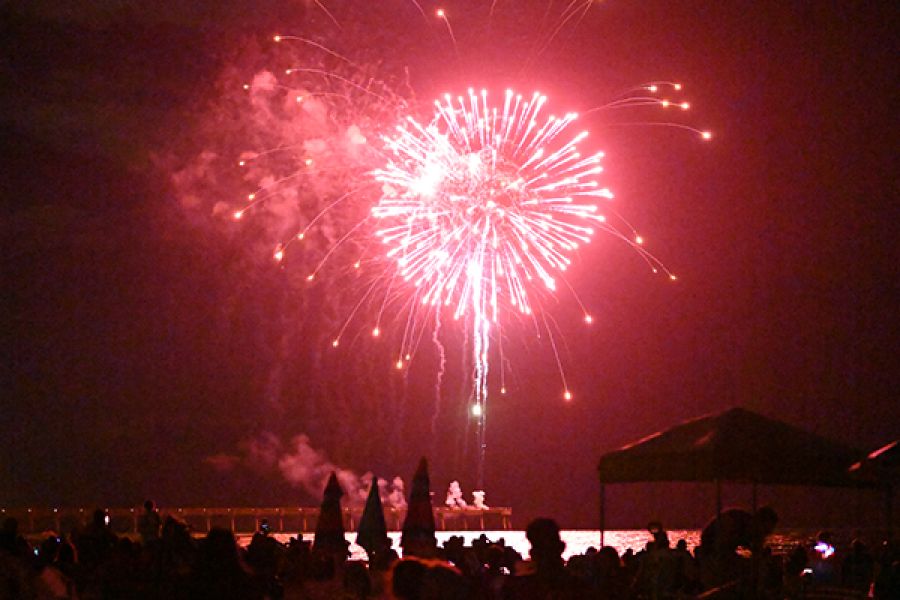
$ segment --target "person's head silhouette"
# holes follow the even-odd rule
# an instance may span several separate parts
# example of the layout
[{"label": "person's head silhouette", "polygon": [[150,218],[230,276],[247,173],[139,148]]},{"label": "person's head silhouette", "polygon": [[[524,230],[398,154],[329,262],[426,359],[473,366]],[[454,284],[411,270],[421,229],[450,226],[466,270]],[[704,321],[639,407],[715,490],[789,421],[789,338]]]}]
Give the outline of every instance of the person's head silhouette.
[{"label": "person's head silhouette", "polygon": [[558,563],[562,561],[561,556],[566,544],[561,540],[559,526],[554,520],[547,518],[539,518],[532,521],[526,529],[526,536],[531,546],[531,558],[537,565]]}]

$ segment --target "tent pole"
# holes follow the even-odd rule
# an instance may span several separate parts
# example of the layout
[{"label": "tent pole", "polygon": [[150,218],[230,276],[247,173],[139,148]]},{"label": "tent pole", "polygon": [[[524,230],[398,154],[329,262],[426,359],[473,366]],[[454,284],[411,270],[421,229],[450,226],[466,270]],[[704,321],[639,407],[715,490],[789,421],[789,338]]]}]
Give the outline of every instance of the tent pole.
[{"label": "tent pole", "polygon": [[[752,563],[752,589],[754,598],[760,598],[760,591],[759,587],[760,583],[760,552],[761,548],[764,544],[761,543],[759,548],[753,548]],[[752,485],[752,513],[755,519],[757,512],[758,501],[757,490],[757,480],[753,478]]]},{"label": "tent pole", "polygon": [[717,556],[718,556],[722,541],[722,530],[723,528],[721,520],[722,510],[721,483],[721,479],[717,478],[715,479],[716,493],[716,504],[715,537],[715,551]]},{"label": "tent pole", "polygon": [[716,512],[717,520],[721,516],[722,510],[722,494],[721,479],[715,479],[716,491]]},{"label": "tent pole", "polygon": [[887,523],[886,524],[887,540],[891,540],[893,532],[893,498],[894,490],[893,485],[887,485],[885,490],[886,496],[886,500],[885,507]]},{"label": "tent pole", "polygon": [[600,541],[601,549],[605,544],[605,484],[601,481],[600,488]]}]

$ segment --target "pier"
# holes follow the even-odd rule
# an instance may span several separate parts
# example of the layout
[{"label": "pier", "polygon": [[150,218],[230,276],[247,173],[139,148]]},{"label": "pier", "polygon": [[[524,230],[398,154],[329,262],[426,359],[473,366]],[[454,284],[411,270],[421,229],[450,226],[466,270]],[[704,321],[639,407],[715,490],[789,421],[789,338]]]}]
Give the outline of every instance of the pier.
[{"label": "pier", "polygon": [[[237,534],[248,534],[259,530],[261,522],[266,519],[273,532],[281,533],[314,532],[319,517],[319,507],[164,507],[160,509],[161,518],[171,516],[187,524],[193,532],[204,534],[214,527],[225,527]],[[95,508],[0,508],[0,519],[15,517],[19,523],[19,532],[32,535],[50,531],[65,533],[88,524]],[[438,507],[433,509],[436,530],[469,530],[476,531],[512,529],[512,508],[498,507],[481,510],[472,508],[456,509]],[[136,533],[140,516],[144,511],[143,507],[127,508],[105,508],[112,530],[119,534]],[[406,515],[406,509],[384,508],[385,521],[389,530],[400,530]],[[343,508],[345,531],[354,532],[362,515],[362,508]]]}]

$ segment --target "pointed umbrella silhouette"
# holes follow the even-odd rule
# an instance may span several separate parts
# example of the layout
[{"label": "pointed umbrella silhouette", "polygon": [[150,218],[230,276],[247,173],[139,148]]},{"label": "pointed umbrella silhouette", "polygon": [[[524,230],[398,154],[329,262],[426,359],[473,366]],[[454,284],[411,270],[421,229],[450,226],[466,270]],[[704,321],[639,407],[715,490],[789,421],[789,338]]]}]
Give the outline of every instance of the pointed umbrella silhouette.
[{"label": "pointed umbrella silhouette", "polygon": [[314,550],[346,556],[348,544],[344,536],[345,532],[343,522],[343,517],[340,500],[344,492],[337,480],[336,473],[332,471],[325,488],[319,516],[314,536],[313,549]]},{"label": "pointed umbrella silhouette", "polygon": [[387,530],[382,502],[380,497],[377,476],[373,475],[370,489],[364,509],[359,524],[356,539],[356,543],[365,549],[371,560],[373,554],[389,549],[391,544],[387,534]]},{"label": "pointed umbrella silhouette", "polygon": [[430,485],[427,460],[422,457],[414,476],[408,506],[408,511],[403,525],[400,545],[405,555],[424,557],[432,557],[436,552],[435,524],[430,495]]}]

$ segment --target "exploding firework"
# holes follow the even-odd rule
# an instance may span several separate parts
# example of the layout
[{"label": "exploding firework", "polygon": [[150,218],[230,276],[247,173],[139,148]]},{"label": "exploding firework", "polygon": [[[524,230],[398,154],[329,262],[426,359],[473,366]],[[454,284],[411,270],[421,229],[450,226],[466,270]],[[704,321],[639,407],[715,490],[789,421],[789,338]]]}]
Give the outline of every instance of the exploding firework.
[{"label": "exploding firework", "polygon": [[576,145],[588,135],[584,130],[564,143],[555,144],[578,116],[572,112],[559,119],[551,115],[539,125],[540,112],[547,99],[536,92],[528,102],[507,89],[502,112],[488,106],[486,90],[478,97],[470,89],[468,101],[458,96],[456,106],[448,94],[444,104],[436,102],[437,114],[433,122],[424,127],[410,116],[394,137],[386,137],[384,143],[393,155],[386,167],[373,172],[385,192],[371,212],[383,227],[375,233],[389,247],[388,257],[395,258],[401,277],[418,289],[422,304],[451,306],[456,320],[469,309],[480,315],[476,320],[497,323],[503,305],[527,315],[533,312],[529,291],[532,282],[538,282],[549,292],[556,291],[555,273],[565,271],[570,262],[568,255],[590,239],[596,226],[607,221],[592,200],[613,197],[609,189],[600,187],[595,177],[601,170],[602,151],[583,157]]},{"label": "exploding firework", "polygon": [[[435,102],[435,117],[425,126],[411,117],[383,142],[391,155],[386,166],[372,173],[383,185],[383,194],[371,212],[380,227],[374,234],[388,247],[386,257],[395,261],[397,274],[409,285],[416,305],[448,308],[456,321],[463,317],[470,326],[474,371],[474,415],[483,420],[488,392],[491,329],[500,327],[503,311],[514,311],[525,316],[533,315],[542,294],[556,292],[556,279],[571,263],[570,254],[591,239],[596,227],[606,227],[606,219],[595,202],[613,195],[596,181],[603,152],[583,156],[576,147],[588,132],[565,138],[577,116],[573,113],[540,119],[547,98],[537,93],[526,100],[507,89],[501,109],[489,105],[486,90],[477,95],[470,89],[468,98],[445,96],[444,102]],[[401,356],[411,354],[413,348],[401,348]]]},{"label": "exploding firework", "polygon": [[[603,151],[583,155],[577,148],[589,132],[570,133],[578,114],[541,117],[548,98],[536,92],[528,99],[507,89],[501,108],[490,105],[486,89],[477,94],[470,88],[467,97],[445,95],[443,101],[435,101],[435,116],[426,126],[409,116],[394,135],[383,138],[390,157],[386,166],[372,173],[383,185],[383,194],[371,213],[381,227],[374,234],[389,248],[385,255],[396,263],[396,272],[411,288],[414,304],[450,309],[455,320],[465,317],[473,343],[474,380],[472,414],[479,419],[482,439],[488,390],[492,329],[502,327],[504,312],[511,311],[528,318],[540,309],[540,296],[556,293],[558,280],[571,264],[571,255],[600,229],[621,237],[638,248],[643,240],[636,234],[628,238],[609,224],[598,202],[614,198],[612,192],[598,182]],[[651,254],[643,253],[655,269],[664,268]],[[563,377],[565,401],[573,399]],[[401,348],[401,356],[410,354],[415,348]],[[589,324],[593,317],[585,311],[584,320]]]},{"label": "exploding firework", "polygon": [[[588,131],[577,127],[578,113],[551,114],[549,98],[537,92],[525,97],[507,89],[496,103],[486,89],[436,100],[424,119],[410,95],[395,93],[351,60],[317,42],[300,37],[276,36],[274,42],[293,41],[326,60],[284,71],[290,82],[279,82],[272,75],[245,88],[283,98],[282,107],[297,106],[317,119],[314,128],[334,130],[319,137],[341,143],[281,137],[273,148],[253,151],[240,164],[246,166],[284,155],[294,157],[298,167],[273,169],[232,213],[235,219],[286,196],[299,208],[290,215],[299,227],[273,249],[275,261],[292,261],[295,244],[306,241],[327,222],[330,230],[306,279],[314,282],[326,265],[355,253],[349,263],[354,271],[367,273],[360,293],[331,337],[331,346],[339,348],[355,323],[364,322],[374,338],[383,337],[387,321],[400,324],[393,366],[405,371],[429,329],[445,360],[437,335],[443,321],[454,320],[464,334],[471,372],[469,408],[478,425],[479,487],[483,478],[485,421],[490,388],[506,393],[502,340],[521,323],[530,322],[546,333],[558,365],[564,401],[571,399],[545,304],[561,290],[571,293],[588,325],[594,320],[564,277],[579,250],[599,232],[614,235],[636,249],[654,271],[675,278],[643,245],[643,238],[611,209],[612,192],[601,184],[603,152],[579,148],[592,144]],[[655,82],[636,87],[606,105],[587,111],[648,106],[688,110],[688,103],[664,96],[682,91],[676,82]],[[337,185],[311,203],[299,200],[327,176],[332,182],[340,169],[343,188]],[[676,123],[659,123],[689,130],[707,140],[712,134]],[[438,12],[458,53],[447,14]],[[576,13],[566,13],[553,35]],[[335,213],[353,217],[331,219]],[[310,128],[288,128],[291,133]]]},{"label": "exploding firework", "polygon": [[[585,130],[568,139],[564,138],[578,115],[540,117],[547,98],[537,93],[527,100],[507,89],[502,109],[489,106],[486,89],[479,96],[469,89],[468,98],[445,96],[443,103],[435,101],[435,118],[424,126],[411,117],[383,142],[391,156],[386,166],[372,173],[383,185],[383,194],[371,213],[381,227],[374,234],[389,248],[385,256],[395,261],[398,275],[411,287],[415,305],[448,307],[456,321],[464,317],[470,328],[474,369],[472,414],[479,420],[479,444],[483,449],[492,328],[500,328],[502,311],[511,310],[526,316],[534,314],[537,295],[556,292],[556,277],[570,266],[570,254],[590,240],[596,227],[605,227],[606,217],[598,211],[597,199],[612,199],[612,193],[597,182],[603,152],[582,156],[576,145],[588,135]],[[401,357],[414,349],[401,348]],[[568,401],[572,394],[566,389],[563,393]]]}]

